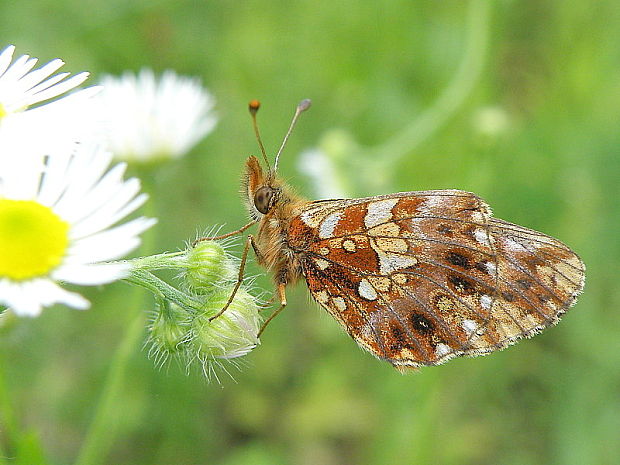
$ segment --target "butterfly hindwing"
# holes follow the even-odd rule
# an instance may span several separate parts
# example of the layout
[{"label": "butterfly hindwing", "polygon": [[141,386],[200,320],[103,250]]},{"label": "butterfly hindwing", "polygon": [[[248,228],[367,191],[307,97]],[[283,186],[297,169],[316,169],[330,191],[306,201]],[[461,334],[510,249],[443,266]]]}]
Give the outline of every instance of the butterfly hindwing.
[{"label": "butterfly hindwing", "polygon": [[493,317],[484,334],[472,342],[472,346],[465,355],[475,355],[489,352],[506,346],[520,338],[533,336],[546,327],[558,322],[561,315],[573,305],[584,287],[585,265],[574,252],[561,242],[547,235],[499,219],[491,218],[490,229],[497,255],[498,269],[497,301],[493,307]]}]

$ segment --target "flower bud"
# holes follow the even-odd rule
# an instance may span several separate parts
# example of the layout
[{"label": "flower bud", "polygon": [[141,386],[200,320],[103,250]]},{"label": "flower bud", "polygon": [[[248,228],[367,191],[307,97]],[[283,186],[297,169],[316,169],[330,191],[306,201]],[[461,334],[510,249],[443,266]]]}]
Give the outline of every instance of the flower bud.
[{"label": "flower bud", "polygon": [[188,341],[189,317],[188,312],[183,308],[172,302],[164,301],[150,327],[150,340],[152,344],[150,354],[163,361],[170,355],[179,353],[184,350],[184,342]]},{"label": "flower bud", "polygon": [[254,297],[247,292],[243,287],[239,288],[229,306],[223,314],[212,320],[208,320],[224,308],[232,293],[234,287],[228,286],[222,289],[218,289],[208,298],[204,313],[196,317],[192,323],[193,342],[199,353],[202,360],[206,362],[215,358],[228,359],[244,356],[260,343],[257,335],[260,328],[260,318],[258,312],[258,306]]},{"label": "flower bud", "polygon": [[213,290],[213,288],[230,282],[235,279],[237,272],[235,261],[226,251],[224,247],[221,243],[209,240],[205,240],[198,243],[187,252],[187,261],[186,282],[191,289],[198,294],[204,294]]}]

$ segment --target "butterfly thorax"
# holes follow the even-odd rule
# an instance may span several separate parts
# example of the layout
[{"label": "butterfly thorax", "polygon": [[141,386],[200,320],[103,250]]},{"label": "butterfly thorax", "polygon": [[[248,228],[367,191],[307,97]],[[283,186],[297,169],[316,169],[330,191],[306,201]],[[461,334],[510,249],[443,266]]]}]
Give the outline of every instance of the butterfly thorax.
[{"label": "butterfly thorax", "polygon": [[289,244],[288,232],[292,218],[298,215],[307,201],[295,194],[292,189],[272,172],[264,173],[256,157],[250,157],[246,163],[246,174],[244,179],[243,190],[248,210],[251,218],[258,221],[258,230],[255,240],[255,249],[258,263],[272,272],[277,284],[287,284],[296,282],[301,277],[301,268],[298,255]]}]

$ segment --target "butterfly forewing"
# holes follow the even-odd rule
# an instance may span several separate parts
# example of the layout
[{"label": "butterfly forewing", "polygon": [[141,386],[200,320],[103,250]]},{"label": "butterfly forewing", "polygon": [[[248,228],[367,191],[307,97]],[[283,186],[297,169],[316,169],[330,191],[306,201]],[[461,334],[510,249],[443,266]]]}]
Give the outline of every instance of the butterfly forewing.
[{"label": "butterfly forewing", "polygon": [[490,208],[474,194],[452,190],[401,193],[362,199],[321,201],[305,203],[296,216],[292,218],[287,235],[288,245],[296,255],[313,297],[334,316],[361,346],[398,367],[412,367],[438,364],[458,355],[476,355],[503,348],[521,337],[529,336],[552,323],[572,304],[583,285],[583,265],[577,256],[559,241],[531,230],[492,218]]}]

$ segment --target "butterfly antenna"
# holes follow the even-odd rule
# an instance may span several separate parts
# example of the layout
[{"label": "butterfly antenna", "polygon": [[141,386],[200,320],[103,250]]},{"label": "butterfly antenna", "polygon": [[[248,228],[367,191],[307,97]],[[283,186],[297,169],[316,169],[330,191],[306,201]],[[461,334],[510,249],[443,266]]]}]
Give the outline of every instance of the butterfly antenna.
[{"label": "butterfly antenna", "polygon": [[279,158],[298,119],[302,112],[308,109],[311,105],[311,99],[304,99],[297,105],[296,110],[288,130],[278,151],[275,158],[274,168],[274,172],[277,172]]},{"label": "butterfly antenna", "polygon": [[256,115],[260,107],[260,102],[257,100],[253,100],[249,102],[249,111],[252,118],[252,122],[256,138],[264,160],[268,169],[270,170],[270,166],[262,140],[260,136]]}]

